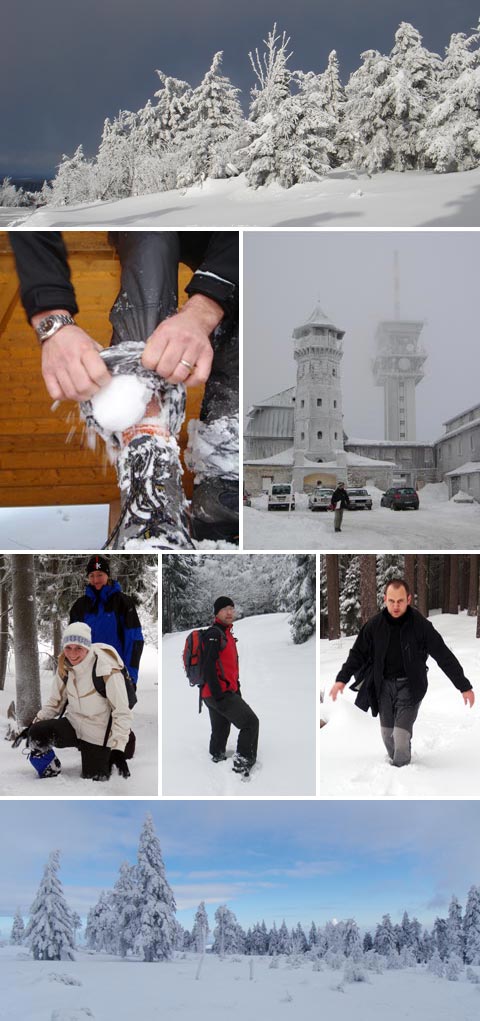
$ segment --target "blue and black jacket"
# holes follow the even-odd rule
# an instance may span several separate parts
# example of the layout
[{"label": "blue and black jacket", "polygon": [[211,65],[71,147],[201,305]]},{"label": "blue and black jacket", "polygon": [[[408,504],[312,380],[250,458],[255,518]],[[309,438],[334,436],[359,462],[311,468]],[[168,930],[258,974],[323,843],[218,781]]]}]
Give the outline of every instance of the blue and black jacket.
[{"label": "blue and black jacket", "polygon": [[92,642],[108,644],[114,647],[121,657],[135,685],[137,684],[140,660],[144,645],[143,635],[136,608],[132,599],[122,592],[119,582],[114,580],[98,591],[90,585],[86,585],[85,594],[74,603],[70,611],[70,623],[81,621],[89,625],[92,631]]}]

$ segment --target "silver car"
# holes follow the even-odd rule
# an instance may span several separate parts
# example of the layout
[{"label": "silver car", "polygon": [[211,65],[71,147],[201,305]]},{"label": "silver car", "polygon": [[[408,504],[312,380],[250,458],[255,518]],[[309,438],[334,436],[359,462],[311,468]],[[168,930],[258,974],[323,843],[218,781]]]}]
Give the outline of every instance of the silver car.
[{"label": "silver car", "polygon": [[309,495],[308,506],[311,511],[325,511],[330,510],[334,488],[318,487]]}]

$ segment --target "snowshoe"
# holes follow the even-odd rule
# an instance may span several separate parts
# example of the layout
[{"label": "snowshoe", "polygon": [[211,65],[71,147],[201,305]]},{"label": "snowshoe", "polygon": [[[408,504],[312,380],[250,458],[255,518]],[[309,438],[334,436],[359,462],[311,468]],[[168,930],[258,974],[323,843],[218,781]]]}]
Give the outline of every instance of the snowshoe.
[{"label": "snowshoe", "polygon": [[48,749],[46,752],[39,749],[33,749],[28,756],[30,762],[37,772],[40,778],[46,778],[58,775],[61,771],[61,761],[56,757],[53,749]]}]

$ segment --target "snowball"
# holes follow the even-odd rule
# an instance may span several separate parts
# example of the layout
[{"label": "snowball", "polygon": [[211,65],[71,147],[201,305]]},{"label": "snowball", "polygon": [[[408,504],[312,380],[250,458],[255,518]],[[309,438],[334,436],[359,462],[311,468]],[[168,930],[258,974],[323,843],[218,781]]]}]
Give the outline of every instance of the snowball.
[{"label": "snowball", "polygon": [[144,415],[150,394],[145,382],[133,375],[119,375],[112,376],[111,382],[100,390],[91,400],[94,417],[102,429],[110,431],[120,431],[140,422]]}]

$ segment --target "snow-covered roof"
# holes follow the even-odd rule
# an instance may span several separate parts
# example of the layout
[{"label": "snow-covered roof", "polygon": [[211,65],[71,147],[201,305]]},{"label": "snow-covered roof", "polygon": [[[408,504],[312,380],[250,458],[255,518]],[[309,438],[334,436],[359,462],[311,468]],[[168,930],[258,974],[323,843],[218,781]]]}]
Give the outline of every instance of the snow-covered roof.
[{"label": "snow-covered roof", "polygon": [[293,332],[293,336],[296,337],[299,331],[301,331],[307,326],[320,326],[326,328],[330,328],[334,330],[343,338],[345,331],[340,330],[325,313],[318,300],[311,314],[304,323],[300,324]]},{"label": "snow-covered roof", "polygon": [[480,462],[467,462],[461,466],[450,471],[446,473],[445,472],[446,476],[454,476],[472,474],[476,473],[480,473]]},{"label": "snow-covered roof", "polygon": [[[251,466],[260,465],[282,466],[293,467],[295,456],[294,448],[291,447],[281,452],[266,458],[245,460],[243,464]],[[385,461],[369,458],[346,451],[346,465],[352,467],[397,467],[395,462]],[[345,465],[339,465],[336,461],[326,462],[324,461],[318,462],[310,460],[304,456],[302,464],[295,466],[306,467],[313,467],[319,470],[330,469],[337,470]]]},{"label": "snow-covered roof", "polygon": [[434,443],[430,441],[410,440],[393,440],[389,441],[384,439],[374,440],[348,437],[346,445],[365,446],[370,446],[379,447],[383,446],[388,447],[409,447],[413,446],[422,447],[433,447]]},{"label": "snow-covered roof", "polygon": [[258,403],[254,404],[248,413],[250,415],[254,411],[263,407],[293,407],[294,403],[292,399],[295,395],[296,387],[292,387],[273,395]]},{"label": "snow-covered roof", "polygon": [[449,423],[454,421],[473,411],[478,411],[478,417],[480,417],[480,404],[477,404],[466,409],[460,413],[453,416],[449,419],[444,421],[442,424],[448,426]]},{"label": "snow-covered roof", "polygon": [[435,442],[437,444],[448,440],[468,431],[473,428],[478,428],[480,425],[480,417],[478,417],[469,421],[458,427],[441,435]]}]

